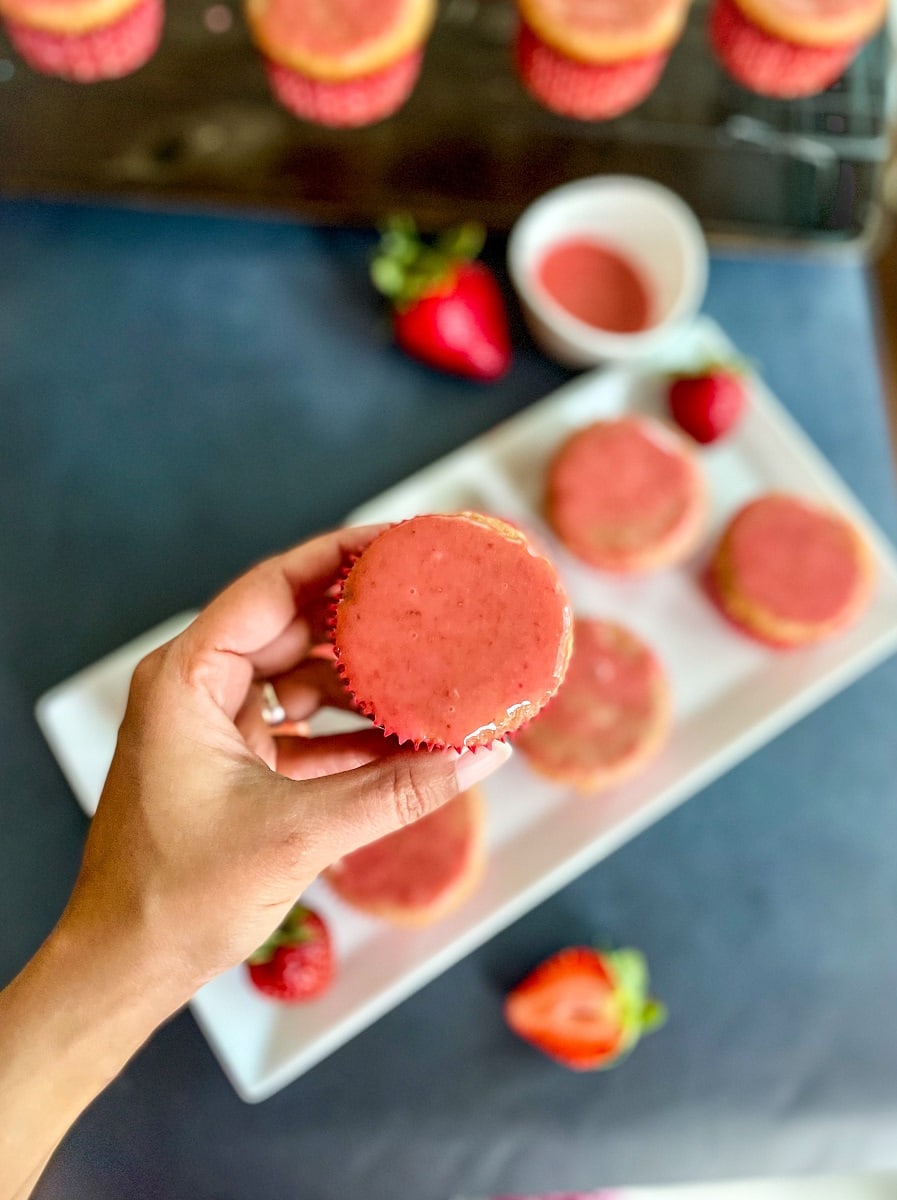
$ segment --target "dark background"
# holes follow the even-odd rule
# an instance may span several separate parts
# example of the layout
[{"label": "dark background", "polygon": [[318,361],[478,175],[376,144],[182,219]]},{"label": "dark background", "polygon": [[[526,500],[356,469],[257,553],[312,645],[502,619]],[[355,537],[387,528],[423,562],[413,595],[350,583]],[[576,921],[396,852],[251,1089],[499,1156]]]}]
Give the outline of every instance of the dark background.
[{"label": "dark background", "polygon": [[[329,1199],[360,1191],[370,1200],[445,1200],[454,1195],[897,1166],[896,741],[897,663],[879,668],[452,969],[271,1100],[252,1108],[237,1100],[187,1012],[164,1027],[76,1126],[36,1193],[44,1200]],[[371,232],[8,201],[0,206],[0,882],[0,983],[23,965],[57,918],[76,871],[86,824],[32,718],[33,701],[48,687],[171,614],[197,604],[254,560],[339,520],[352,507],[551,390],[568,376],[538,355],[514,314],[515,367],[493,388],[435,375],[399,354],[365,276]],[[715,258],[706,307],[748,355],[892,537],[897,514],[865,273],[860,267],[780,258]],[[672,1019],[615,1072],[581,1076],[566,1073],[513,1038],[501,1024],[501,996],[544,953],[594,933],[644,948]],[[504,284],[501,240],[488,250]]]}]

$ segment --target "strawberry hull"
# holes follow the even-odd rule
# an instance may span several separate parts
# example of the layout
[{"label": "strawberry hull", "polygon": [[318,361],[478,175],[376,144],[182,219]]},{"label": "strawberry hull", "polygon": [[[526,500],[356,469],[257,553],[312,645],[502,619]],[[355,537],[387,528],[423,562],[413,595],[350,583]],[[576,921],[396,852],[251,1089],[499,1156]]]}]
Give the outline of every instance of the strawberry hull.
[{"label": "strawberry hull", "polygon": [[510,366],[512,355],[510,335],[502,294],[493,273],[477,258],[485,241],[485,228],[477,222],[467,222],[441,233],[430,243],[420,238],[413,219],[397,214],[386,222],[370,268],[373,285],[390,301],[393,311],[393,329],[397,344],[411,356],[436,369],[489,383],[501,377]]},{"label": "strawberry hull", "polygon": [[388,118],[401,108],[411,94],[419,76],[423,58],[423,51],[416,51],[403,57],[384,70],[343,82],[332,82],[317,80],[269,59],[265,59],[265,68],[272,91],[282,106],[301,119],[331,128],[350,128],[366,126]]},{"label": "strawberry hull", "polygon": [[669,56],[668,52],[659,52],[635,59],[606,64],[581,62],[560,53],[539,38],[524,22],[520,24],[515,46],[515,63],[520,80],[533,97],[545,107],[561,115],[583,120],[607,120],[619,116],[637,106],[649,96],[659,81]]},{"label": "strawberry hull", "polygon": [[844,72],[861,48],[861,44],[855,43],[824,47],[805,46],[771,35],[749,20],[740,10],[734,0],[716,0],[710,16],[709,37],[714,53],[732,78],[747,89],[772,98],[793,99],[817,94],[833,84]]},{"label": "strawberry hull", "polygon": [[164,23],[164,0],[141,0],[132,9],[112,23],[81,34],[57,33],[32,27],[21,22],[7,19],[4,24],[12,45],[27,64],[41,73],[80,83],[89,83],[120,78],[136,71],[150,59],[158,47]]}]

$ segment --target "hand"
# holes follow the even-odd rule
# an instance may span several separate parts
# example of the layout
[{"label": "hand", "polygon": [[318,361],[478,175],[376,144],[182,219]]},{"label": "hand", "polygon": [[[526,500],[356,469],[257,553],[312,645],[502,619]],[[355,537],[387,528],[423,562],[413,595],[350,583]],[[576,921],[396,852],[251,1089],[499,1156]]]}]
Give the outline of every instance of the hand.
[{"label": "hand", "polygon": [[374,729],[323,738],[279,736],[262,719],[263,681],[271,679],[295,729],[323,702],[348,704],[332,664],[320,652],[328,591],[347,556],[361,550],[378,530],[369,527],[326,535],[259,565],[220,594],[184,633],[144,659],[135,671],[125,717],[72,897],[58,925],[36,956],[0,996],[0,1199],[26,1196],[54,1145],[91,1099],[113,1078],[149,1033],[209,978],[246,958],[272,932],[300,893],[331,861],[425,814],[495,770],[510,754],[506,746],[466,753],[400,750]]},{"label": "hand", "polygon": [[142,937],[184,999],[210,977],[246,958],[271,933],[297,897],[322,869],[353,849],[427,813],[502,764],[508,748],[464,754],[401,750],[375,730],[322,738],[275,737],[263,718],[262,680],[272,678],[289,720],[304,721],[322,702],[349,705],[331,660],[311,653],[322,640],[326,593],[348,555],[362,550],[377,528],[328,534],[258,566],[220,594],[182,635],[147,657],[138,666],[114,758],[93,825],[67,919],[97,932],[118,925],[132,938]]}]

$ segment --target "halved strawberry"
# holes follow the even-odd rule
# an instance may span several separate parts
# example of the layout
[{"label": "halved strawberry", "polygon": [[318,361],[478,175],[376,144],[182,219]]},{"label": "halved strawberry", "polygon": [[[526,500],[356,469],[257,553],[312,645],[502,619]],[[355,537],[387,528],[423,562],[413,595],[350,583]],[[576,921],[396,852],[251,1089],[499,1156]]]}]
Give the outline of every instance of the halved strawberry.
[{"label": "halved strawberry", "polygon": [[266,996],[284,1002],[295,1002],[309,1000],[319,995],[329,987],[334,973],[334,962],[329,932],[320,915],[298,903],[290,911],[282,923],[267,940],[247,961],[247,969],[253,985]]},{"label": "halved strawberry", "polygon": [[612,1066],[634,1047],[642,1035],[656,1028],[665,1021],[666,1011],[660,1002],[647,996],[648,974],[644,956],[633,948],[602,953],[590,947],[574,946],[563,949],[540,964],[505,998],[505,1018],[511,1030],[563,1065],[574,1070],[592,1070]]},{"label": "halved strawberry", "polygon": [[387,225],[370,268],[374,286],[391,301],[394,309],[393,327],[398,344],[409,354],[438,369],[484,381],[496,380],[508,370],[511,358],[511,344],[503,298],[493,273],[483,263],[474,261],[484,242],[484,229],[472,222],[441,235],[431,246],[421,241],[410,218],[395,217]]}]

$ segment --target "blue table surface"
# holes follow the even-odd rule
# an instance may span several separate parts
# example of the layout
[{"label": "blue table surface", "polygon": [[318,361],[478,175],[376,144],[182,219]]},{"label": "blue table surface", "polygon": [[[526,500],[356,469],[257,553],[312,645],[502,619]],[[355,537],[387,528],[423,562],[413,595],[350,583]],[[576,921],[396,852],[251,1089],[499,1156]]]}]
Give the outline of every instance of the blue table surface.
[{"label": "blue table surface", "polygon": [[[445,1200],[454,1195],[897,1166],[897,662],[889,661],[490,942],[267,1103],[249,1108],[235,1097],[188,1013],[163,1028],[77,1125],[36,1193],[71,1200],[333,1198],[362,1190],[367,1200]],[[253,560],[339,520],[352,507],[552,390],[569,376],[537,354],[514,312],[515,364],[507,379],[490,388],[436,375],[399,354],[365,275],[372,234],[252,220],[10,202],[0,205],[0,777],[0,981],[11,978],[55,922],[75,875],[86,824],[33,720],[32,703],[46,688],[172,613],[199,603]],[[793,259],[714,258],[706,307],[742,348],[890,536],[897,532],[897,508],[865,272],[860,266]],[[645,949],[672,1019],[616,1072],[581,1076],[563,1071],[516,1041],[501,1025],[500,997],[542,954],[595,933]],[[498,242],[488,251],[506,285]]]}]

